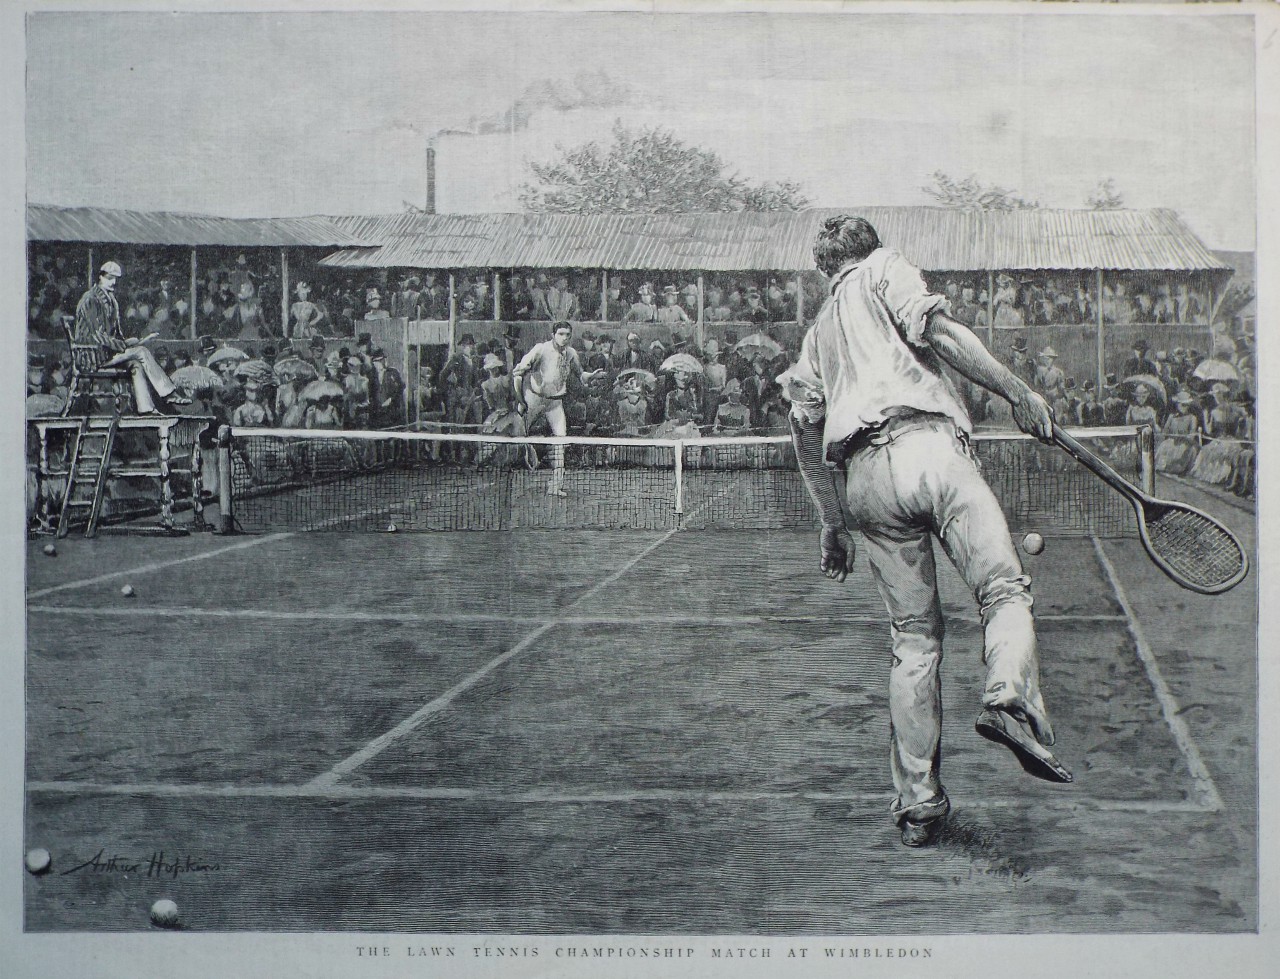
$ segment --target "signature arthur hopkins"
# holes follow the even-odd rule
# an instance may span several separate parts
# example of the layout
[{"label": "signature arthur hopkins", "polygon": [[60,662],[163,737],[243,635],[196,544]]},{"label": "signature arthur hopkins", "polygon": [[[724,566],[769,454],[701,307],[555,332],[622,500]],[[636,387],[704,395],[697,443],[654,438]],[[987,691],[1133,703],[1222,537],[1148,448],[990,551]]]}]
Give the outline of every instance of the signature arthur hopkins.
[{"label": "signature arthur hopkins", "polygon": [[167,877],[175,879],[185,874],[215,872],[221,870],[221,865],[188,855],[167,855],[161,850],[154,851],[145,859],[116,854],[107,856],[105,846],[89,860],[63,871],[62,875],[81,873],[137,875],[152,878]]}]

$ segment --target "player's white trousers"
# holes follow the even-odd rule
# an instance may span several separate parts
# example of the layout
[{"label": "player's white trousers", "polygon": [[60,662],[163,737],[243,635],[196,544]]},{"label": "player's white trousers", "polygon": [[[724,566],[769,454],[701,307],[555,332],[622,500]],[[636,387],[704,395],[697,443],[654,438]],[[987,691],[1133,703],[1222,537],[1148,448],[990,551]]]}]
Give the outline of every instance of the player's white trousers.
[{"label": "player's white trousers", "polygon": [[1005,517],[964,441],[948,419],[924,417],[891,433],[884,442],[861,449],[848,460],[846,481],[847,521],[863,535],[869,563],[891,618],[893,656],[890,675],[891,765],[897,795],[892,808],[895,819],[925,819],[944,813],[949,805],[940,777],[941,696],[939,670],[943,649],[944,619],[937,589],[932,538],[935,534],[976,597],[984,628],[983,660],[987,673],[983,702],[985,706],[1013,705],[1030,717],[1047,745],[1053,742],[1039,687],[1039,670],[1030,585],[1011,541]]},{"label": "player's white trousers", "polygon": [[[525,390],[525,400],[527,408],[526,431],[530,430],[539,418],[545,416],[553,436],[565,437],[567,433],[567,423],[562,398],[552,398],[544,397],[530,390]],[[549,453],[553,469],[552,485],[557,487],[562,483],[564,476],[564,447],[560,445],[553,445]]]}]

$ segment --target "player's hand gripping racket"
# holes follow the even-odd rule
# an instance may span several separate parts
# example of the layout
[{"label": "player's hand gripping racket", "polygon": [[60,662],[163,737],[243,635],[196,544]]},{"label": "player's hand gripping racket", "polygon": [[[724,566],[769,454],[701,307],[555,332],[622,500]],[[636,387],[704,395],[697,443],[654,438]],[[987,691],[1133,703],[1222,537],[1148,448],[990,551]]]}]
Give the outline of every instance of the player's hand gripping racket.
[{"label": "player's hand gripping racket", "polygon": [[1238,584],[1248,573],[1248,561],[1244,549],[1234,534],[1204,512],[1183,503],[1153,498],[1132,484],[1056,424],[1053,428],[1053,441],[1128,499],[1136,512],[1141,542],[1151,558],[1166,575],[1183,587],[1204,594],[1220,594]]}]

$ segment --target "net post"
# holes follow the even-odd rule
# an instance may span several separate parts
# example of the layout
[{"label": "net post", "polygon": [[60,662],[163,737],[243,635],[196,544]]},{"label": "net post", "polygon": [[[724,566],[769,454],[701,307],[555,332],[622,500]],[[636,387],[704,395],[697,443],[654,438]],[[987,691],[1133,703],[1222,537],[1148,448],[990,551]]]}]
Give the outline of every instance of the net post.
[{"label": "net post", "polygon": [[683,470],[685,443],[683,440],[677,440],[674,445],[675,513],[678,520],[683,516]]},{"label": "net post", "polygon": [[231,427],[223,424],[218,430],[217,439],[217,458],[219,505],[219,534],[229,535],[234,533],[233,497],[232,490]]},{"label": "net post", "polygon": [[1144,493],[1154,496],[1155,490],[1155,465],[1154,432],[1153,428],[1147,424],[1138,427],[1140,486]]}]

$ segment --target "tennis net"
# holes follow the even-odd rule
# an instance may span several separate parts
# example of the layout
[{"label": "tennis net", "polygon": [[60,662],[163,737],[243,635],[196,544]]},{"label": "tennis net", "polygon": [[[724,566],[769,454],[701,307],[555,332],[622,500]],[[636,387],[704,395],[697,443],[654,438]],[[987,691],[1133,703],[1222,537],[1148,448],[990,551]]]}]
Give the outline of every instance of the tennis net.
[{"label": "tennis net", "polygon": [[[455,530],[787,528],[816,526],[817,515],[802,483],[789,437],[760,437],[676,439],[526,438],[431,433],[231,429],[219,457],[222,502],[243,531],[298,530],[451,531]],[[1129,503],[1061,451],[1018,433],[976,434],[972,448],[1015,533],[1033,530],[1056,536],[1128,536],[1137,530]],[[1150,485],[1150,447],[1134,428],[1074,430],[1074,434],[1137,485]]]}]

